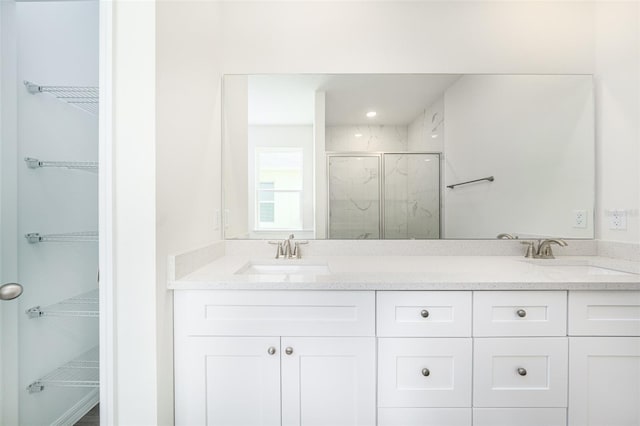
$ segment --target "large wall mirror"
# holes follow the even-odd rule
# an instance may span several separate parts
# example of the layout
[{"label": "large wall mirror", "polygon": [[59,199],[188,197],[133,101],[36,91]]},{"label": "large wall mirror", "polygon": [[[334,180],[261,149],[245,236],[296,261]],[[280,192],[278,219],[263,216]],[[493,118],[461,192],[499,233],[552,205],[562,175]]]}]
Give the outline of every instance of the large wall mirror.
[{"label": "large wall mirror", "polygon": [[593,84],[591,75],[326,74],[322,75],[224,75],[223,170],[224,235],[228,239],[275,239],[294,234],[299,239],[493,239],[499,237],[535,238],[539,237],[594,238],[594,107]]}]

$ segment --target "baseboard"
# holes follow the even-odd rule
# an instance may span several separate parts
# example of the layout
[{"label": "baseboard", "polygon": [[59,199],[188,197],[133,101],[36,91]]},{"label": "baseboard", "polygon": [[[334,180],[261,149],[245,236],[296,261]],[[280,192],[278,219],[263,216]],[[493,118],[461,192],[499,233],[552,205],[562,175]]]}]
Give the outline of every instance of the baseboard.
[{"label": "baseboard", "polygon": [[51,426],[72,426],[88,413],[89,411],[99,403],[99,389],[93,389],[55,421],[51,423]]}]

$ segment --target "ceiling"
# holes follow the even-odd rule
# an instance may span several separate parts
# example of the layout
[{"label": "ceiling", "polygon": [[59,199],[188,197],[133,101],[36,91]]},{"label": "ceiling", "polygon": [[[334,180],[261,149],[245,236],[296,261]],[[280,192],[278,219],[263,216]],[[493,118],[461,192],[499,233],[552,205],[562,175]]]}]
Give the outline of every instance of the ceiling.
[{"label": "ceiling", "polygon": [[[314,100],[316,91],[324,91],[326,95],[325,119],[327,126],[375,124],[394,125],[406,125],[413,121],[423,110],[433,104],[461,75],[447,74],[372,74],[312,75],[297,74],[299,75],[252,75],[248,77],[248,103],[249,125],[309,125],[314,123]],[[367,111],[376,111],[377,115],[373,120],[366,117]]]}]

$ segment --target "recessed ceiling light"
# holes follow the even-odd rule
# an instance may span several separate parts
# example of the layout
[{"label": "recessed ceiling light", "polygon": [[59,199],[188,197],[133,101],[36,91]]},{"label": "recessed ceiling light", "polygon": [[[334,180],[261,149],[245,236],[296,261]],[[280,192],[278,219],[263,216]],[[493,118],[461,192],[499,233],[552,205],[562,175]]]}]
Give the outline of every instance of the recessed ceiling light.
[{"label": "recessed ceiling light", "polygon": [[361,133],[358,133],[354,134],[354,137],[359,138],[363,136]]},{"label": "recessed ceiling light", "polygon": [[366,113],[366,116],[369,118],[374,118],[377,114],[377,112],[375,111],[370,111]]}]

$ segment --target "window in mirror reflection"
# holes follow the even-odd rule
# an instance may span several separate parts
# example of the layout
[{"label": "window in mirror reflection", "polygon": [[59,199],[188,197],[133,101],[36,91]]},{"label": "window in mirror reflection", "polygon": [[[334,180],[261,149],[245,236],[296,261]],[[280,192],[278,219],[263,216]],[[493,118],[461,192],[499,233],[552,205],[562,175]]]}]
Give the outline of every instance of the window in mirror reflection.
[{"label": "window in mirror reflection", "polygon": [[291,229],[301,229],[302,225],[303,173],[303,152],[301,148],[259,147],[256,150],[255,191],[255,202],[257,210],[256,230]]}]

